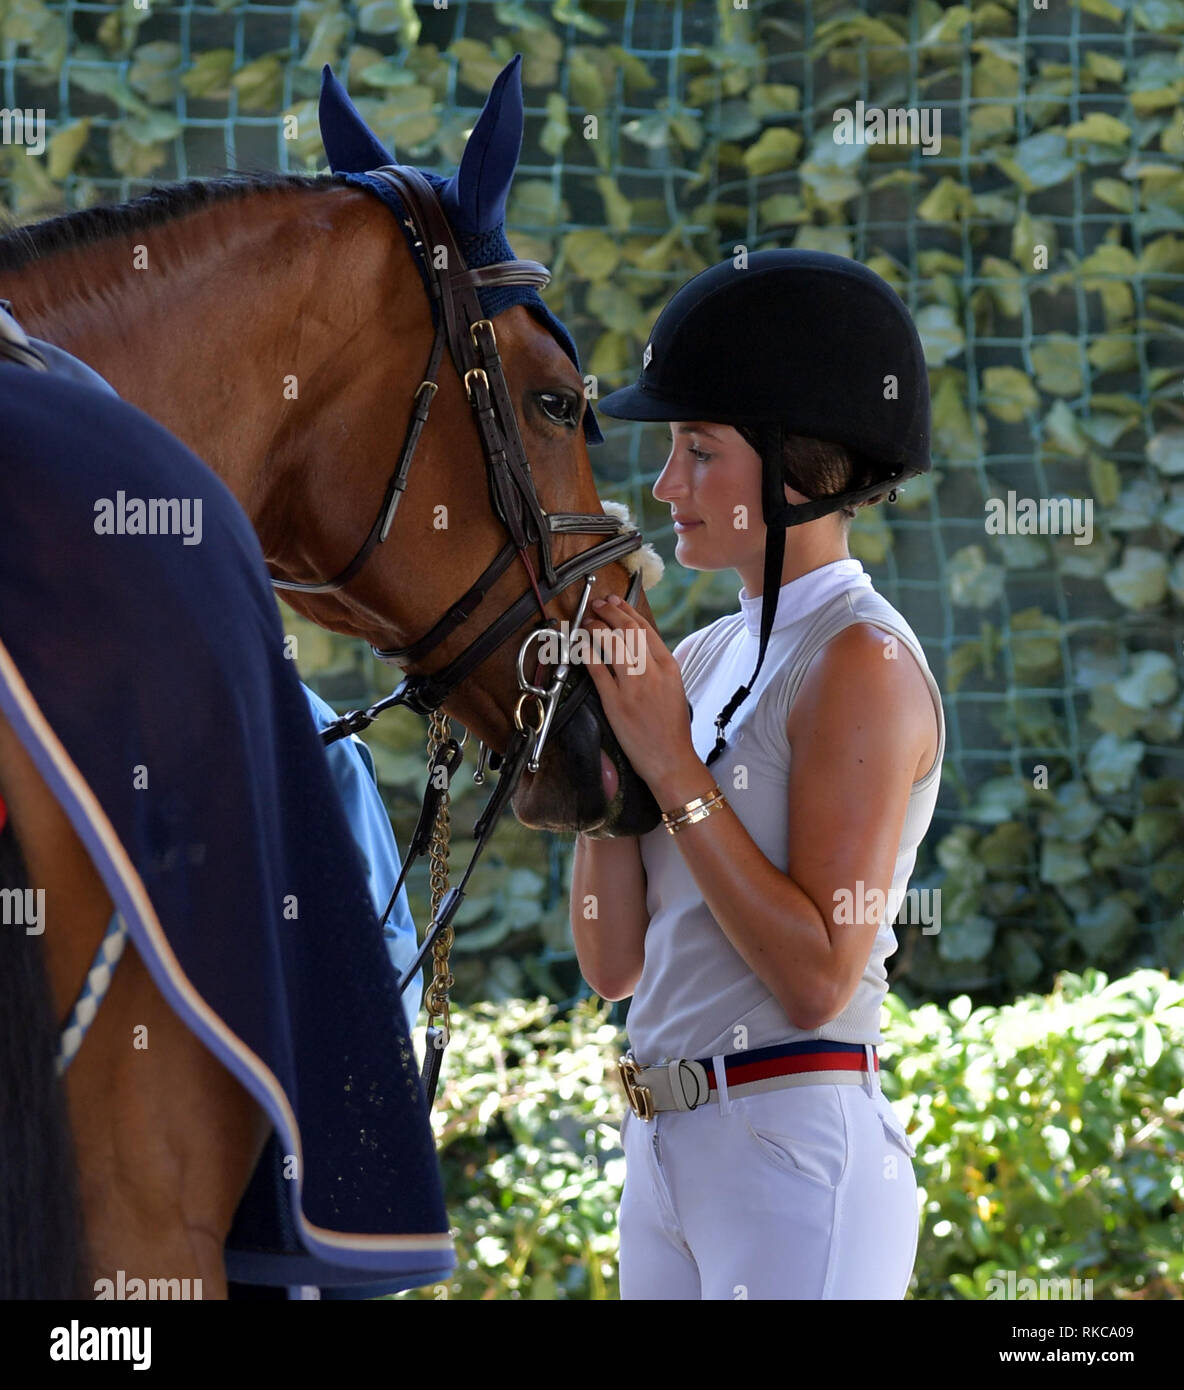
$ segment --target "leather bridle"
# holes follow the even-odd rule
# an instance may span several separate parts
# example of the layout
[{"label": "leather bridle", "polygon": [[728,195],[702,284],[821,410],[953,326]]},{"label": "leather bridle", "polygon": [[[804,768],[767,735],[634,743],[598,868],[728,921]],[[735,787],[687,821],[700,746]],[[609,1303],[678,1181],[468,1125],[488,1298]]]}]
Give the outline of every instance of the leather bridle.
[{"label": "leather bridle", "polygon": [[[546,286],[551,273],[538,262],[517,259],[469,269],[431,185],[416,169],[391,165],[370,171],[396,189],[412,222],[436,311],[433,343],[400,453],[373,525],[353,559],[330,581],[270,580],[275,589],[311,593],[339,591],[358,574],[376,548],[386,541],[438,386],[437,377],[446,345],[473,409],[485,459],[491,505],[511,536],[479,578],[424,635],[403,649],[372,649],[387,664],[418,662],[468,619],[518,553],[532,586],[440,672],[406,677],[392,694],[364,711],[350,711],[321,732],[327,745],[368,725],[382,710],[403,704],[423,715],[435,715],[448,695],[523,624],[536,602],[543,621],[522,641],[516,661],[520,690],[509,747],[490,765],[499,771],[498,783],[474,829],[475,848],[461,881],[442,895],[417,956],[398,983],[403,991],[450,926],[473,868],[525,769],[535,771],[547,736],[563,726],[593,687],[581,669],[572,686],[568,643],[582,621],[596,569],[641,548],[641,531],[606,513],[546,513],[540,505],[502,368],[493,325],[480,306],[479,288],[516,284]],[[418,822],[382,921],[389,916],[411,865],[430,846],[438,812],[462,756],[463,743],[450,736],[435,747]],[[102,977],[101,989],[82,994],[59,1041],[59,1075],[76,1052],[104,993],[128,932],[121,915],[115,913],[87,980]],[[586,584],[568,633],[559,632],[562,657],[547,688],[532,684],[524,667],[531,642],[558,626],[545,612],[545,603],[582,578]],[[41,371],[52,370],[9,313],[10,303],[0,299],[0,358]],[[434,1096],[448,1030],[429,1022],[437,1013],[447,1022],[446,991],[443,1010],[430,1006],[423,1076],[429,1108]],[[557,566],[551,552],[551,535],[566,532],[606,533],[609,538]],[[642,577],[640,567],[633,572],[626,599],[636,603]],[[528,552],[538,544],[542,574],[537,577]],[[483,745],[474,780],[483,781],[487,751]],[[445,248],[442,267],[426,248]],[[527,722],[522,710],[534,701],[534,724]]]},{"label": "leather bridle", "polygon": [[[403,666],[421,661],[473,614],[518,553],[532,586],[440,671],[407,677],[380,706],[404,705],[425,716],[434,713],[461,682],[520,627],[537,603],[544,625],[526,638],[519,659],[534,636],[556,625],[545,613],[545,604],[572,584],[585,579],[585,600],[594,571],[641,547],[642,533],[617,518],[603,513],[547,513],[540,505],[501,363],[493,324],[481,308],[478,289],[513,284],[545,286],[551,277],[547,268],[531,260],[512,260],[469,269],[431,184],[414,168],[390,164],[370,172],[395,188],[412,222],[436,311],[435,335],[400,453],[373,526],[355,556],[333,579],[317,582],[272,579],[276,589],[312,593],[337,591],[358,574],[375,549],[387,539],[438,385],[437,378],[445,346],[465,387],[484,453],[491,506],[511,536],[481,575],[425,634],[404,648],[371,649],[382,662]],[[514,722],[522,729],[521,711],[528,698],[540,702],[529,768],[536,771],[546,735],[562,726],[591,687],[583,675],[583,692],[568,699],[561,718],[555,718],[560,690],[548,708],[524,679]],[[605,533],[610,537],[557,566],[550,551],[553,533]],[[370,722],[356,711],[344,717],[350,723],[335,734],[337,738]],[[538,544],[542,575],[536,576],[528,550]],[[640,575],[635,573],[628,597],[636,599]],[[443,247],[445,256],[429,253]]]},{"label": "leather bridle", "polygon": [[[514,284],[546,286],[551,273],[538,262],[517,259],[469,269],[431,184],[414,168],[391,165],[369,171],[395,189],[409,218],[435,310],[435,335],[403,443],[374,524],[352,560],[328,581],[271,580],[276,589],[319,594],[339,590],[356,576],[377,547],[386,541],[407,480],[408,471],[438,387],[437,377],[446,345],[473,411],[482,447],[492,508],[509,533],[509,540],[473,584],[424,635],[404,648],[371,649],[383,663],[403,665],[421,661],[473,614],[518,553],[528,574],[531,587],[486,627],[461,653],[431,675],[408,675],[391,694],[363,711],[350,711],[321,732],[326,744],[365,728],[381,711],[401,704],[434,719],[450,693],[523,625],[536,603],[543,622],[523,639],[516,659],[520,691],[507,753],[492,755],[483,743],[473,780],[482,783],[487,758],[500,777],[473,830],[474,848],[461,880],[442,894],[416,957],[399,981],[404,991],[431,951],[436,957],[423,1066],[425,1093],[431,1107],[447,1038],[447,957],[451,922],[478,859],[525,770],[536,771],[547,736],[563,727],[594,687],[586,672],[579,668],[573,682],[568,643],[582,621],[596,570],[642,547],[642,533],[627,522],[606,513],[546,513],[539,501],[498,351],[494,326],[480,304],[479,289]],[[389,917],[412,863],[432,846],[439,811],[463,755],[463,741],[441,736],[431,757],[421,811],[396,884],[381,920]],[[545,603],[582,578],[585,584],[572,624],[559,634],[562,657],[546,687],[532,683],[525,668],[532,641],[559,626],[545,612]],[[608,538],[557,566],[550,550],[554,533],[606,533]],[[632,574],[626,599],[635,604],[641,588],[641,567]],[[537,544],[542,575],[536,575],[528,550]],[[533,702],[533,722],[523,712]],[[432,994],[440,983],[442,1004]]]}]

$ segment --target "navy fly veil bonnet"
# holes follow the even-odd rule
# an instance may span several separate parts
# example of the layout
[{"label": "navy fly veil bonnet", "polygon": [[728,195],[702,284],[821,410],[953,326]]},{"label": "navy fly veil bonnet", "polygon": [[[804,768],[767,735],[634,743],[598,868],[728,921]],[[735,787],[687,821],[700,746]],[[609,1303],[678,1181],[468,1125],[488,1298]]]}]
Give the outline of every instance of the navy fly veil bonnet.
[{"label": "navy fly veil bonnet", "polygon": [[[523,106],[520,71],[521,55],[517,54],[499,74],[469,138],[456,173],[448,177],[420,170],[434,189],[470,269],[517,259],[506,237],[504,228],[505,206],[521,148],[523,133]],[[369,128],[327,63],[323,68],[319,112],[320,133],[333,172],[344,174],[347,183],[368,189],[390,208],[404,232],[428,294],[431,286],[415,234],[400,197],[383,179],[373,177],[370,170],[397,163]],[[483,312],[491,319],[514,305],[524,305],[551,332],[579,372],[578,352],[568,330],[545,304],[534,285],[507,285],[481,288],[478,293]],[[590,403],[582,417],[587,444],[604,442]],[[432,298],[433,325],[438,310]]]}]

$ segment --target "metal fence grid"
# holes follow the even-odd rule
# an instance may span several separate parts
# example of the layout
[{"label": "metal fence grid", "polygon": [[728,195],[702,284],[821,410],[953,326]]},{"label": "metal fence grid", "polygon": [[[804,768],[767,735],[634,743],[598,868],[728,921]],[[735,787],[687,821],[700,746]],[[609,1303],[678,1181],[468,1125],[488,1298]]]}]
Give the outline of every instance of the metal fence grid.
[{"label": "metal fence grid", "polygon": [[[805,4],[755,0],[747,7],[691,0],[524,4],[455,0],[442,9],[396,0],[367,4],[110,5],[6,0],[0,4],[0,71],[6,108],[46,107],[52,134],[87,119],[86,155],[57,179],[13,148],[0,151],[5,194],[18,219],[43,214],[59,187],[68,206],[131,197],[158,182],[245,167],[308,169],[307,147],[284,137],[284,113],[311,113],[324,59],[341,67],[358,42],[400,62],[408,52],[453,51],[439,109],[451,114],[431,168],[482,104],[455,44],[502,44],[502,59],[544,28],[560,41],[553,88],[526,87],[527,133],[518,178],[549,187],[554,215],[525,219],[512,203],[510,233],[523,254],[560,251],[568,234],[606,225],[605,172],[639,212],[628,236],[659,239],[678,229],[668,265],[622,265],[617,280],[650,319],[694,263],[773,245],[818,245],[897,273],[896,282],[926,337],[935,400],[952,386],[962,405],[935,432],[935,479],[911,488],[889,517],[859,518],[851,548],[919,635],[944,694],[948,742],[942,796],[913,883],[949,881],[932,849],[958,825],[983,833],[1000,820],[997,779],[1027,788],[1043,762],[1053,788],[1091,776],[1102,734],[1090,714],[1125,689],[1137,653],[1165,653],[1178,676],[1184,639],[1183,483],[1184,245],[1171,239],[1184,229],[1184,76],[1179,9],[1088,3],[1003,13],[998,6]],[[1089,781],[1106,820],[1087,845],[1089,877],[1058,869],[1072,850],[1065,831],[1041,832],[1043,809],[1030,801],[1010,813],[1033,829],[1015,883],[1058,895],[1068,915],[1087,920],[1108,901],[1131,901],[1139,929],[1127,945],[1143,963],[1177,962],[1183,949],[1178,858],[1106,855],[1149,812],[1184,804],[1181,696],[1161,696],[1120,742],[1142,744],[1137,771]],[[834,157],[833,111],[855,103],[940,108],[944,149],[933,156],[914,146],[877,160]],[[665,452],[655,430],[603,419],[608,443],[593,459],[604,493],[625,500],[668,558],[667,515],[649,493]],[[620,59],[603,117],[608,158],[574,135],[549,154],[545,134],[551,92],[580,120],[579,49],[613,45],[646,68],[654,85],[637,92]],[[1011,488],[1022,498],[1099,497],[1095,543],[1079,550],[1067,539],[985,536],[983,504]],[[663,628],[676,637],[736,608],[732,573],[696,585],[664,583],[652,599]],[[578,265],[567,264],[553,291],[588,361],[603,334]],[[1133,549],[1162,554],[1153,603],[1116,600],[1113,574]],[[230,49],[228,72],[256,76],[213,98],[190,95],[182,80],[201,54]],[[1057,131],[1103,116],[1123,123],[1130,138],[1088,139],[1034,148],[1055,113]],[[802,156],[770,170],[743,156],[772,128],[800,136]],[[362,661],[321,686],[342,704],[377,694],[380,675]],[[632,139],[627,128],[657,114],[689,121],[700,143]],[[567,845],[547,837],[547,911],[566,896]],[[798,88],[797,109],[752,115],[752,86]],[[998,955],[966,959],[961,984],[989,989],[1007,975]],[[992,904],[997,927],[1039,928],[1021,891],[1011,907]],[[118,157],[157,144],[160,161],[143,174],[117,168]],[[1052,241],[1047,272],[1022,263],[1023,239]],[[1018,186],[992,149],[992,130],[1032,183]],[[1130,401],[1133,428],[1110,438],[1117,397]],[[406,798],[393,802],[402,845],[415,815]],[[552,943],[540,960],[571,971],[571,952]],[[997,374],[1007,367],[1035,384],[1035,401]],[[259,111],[251,99],[272,80],[275,100]],[[1113,185],[1132,189],[1129,209]]]}]

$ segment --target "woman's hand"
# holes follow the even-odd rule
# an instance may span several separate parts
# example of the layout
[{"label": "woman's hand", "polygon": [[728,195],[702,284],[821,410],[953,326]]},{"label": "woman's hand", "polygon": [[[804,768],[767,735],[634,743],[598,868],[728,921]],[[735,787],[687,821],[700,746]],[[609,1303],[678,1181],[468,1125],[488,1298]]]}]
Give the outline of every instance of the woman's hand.
[{"label": "woman's hand", "polygon": [[593,600],[590,606],[596,615],[584,621],[590,632],[600,628],[604,636],[595,640],[586,667],[616,738],[635,771],[656,791],[655,785],[675,767],[697,757],[693,747],[687,701],[679,665],[653,626],[624,599],[613,594],[608,600]]}]

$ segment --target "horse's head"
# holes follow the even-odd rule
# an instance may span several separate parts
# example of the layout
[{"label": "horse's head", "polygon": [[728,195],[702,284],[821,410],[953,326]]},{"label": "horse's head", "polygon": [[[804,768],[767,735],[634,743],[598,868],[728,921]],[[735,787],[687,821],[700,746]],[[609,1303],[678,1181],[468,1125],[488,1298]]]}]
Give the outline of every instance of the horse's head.
[{"label": "horse's head", "polygon": [[[499,753],[508,747],[520,691],[516,659],[524,638],[545,619],[573,624],[585,586],[577,556],[601,546],[591,594],[623,593],[639,561],[639,537],[605,522],[586,446],[601,440],[571,337],[538,296],[541,266],[517,261],[503,235],[504,209],[522,141],[523,116],[518,57],[498,77],[451,179],[403,169],[374,136],[326,67],[321,102],[321,131],[332,169],[361,191],[343,194],[342,215],[332,228],[349,260],[355,342],[344,344],[327,413],[320,390],[313,446],[332,457],[345,445],[334,474],[308,482],[304,502],[319,519],[298,546],[278,544],[288,603],[321,625],[362,637],[413,676],[441,674],[450,690],[442,706]],[[643,834],[659,821],[652,794],[623,756],[587,674],[575,665],[534,775],[524,774],[512,804],[525,825],[606,834]],[[477,276],[467,311],[449,286],[435,302],[432,267],[454,271],[457,251]],[[456,339],[484,320],[470,340],[491,371],[462,373]],[[316,571],[348,578],[330,592],[300,591],[299,580]],[[382,494],[411,443],[407,472],[386,498],[398,506],[393,521]],[[363,555],[357,548],[375,514],[386,515],[390,540],[376,528]],[[545,687],[553,661],[535,668],[536,643],[524,674]],[[352,554],[359,563],[326,571],[326,560]],[[504,547],[507,561],[470,593]],[[414,408],[430,412],[417,437]],[[528,724],[542,713],[528,702]],[[376,172],[394,165],[393,181]],[[641,592],[636,606],[652,617]]]}]

